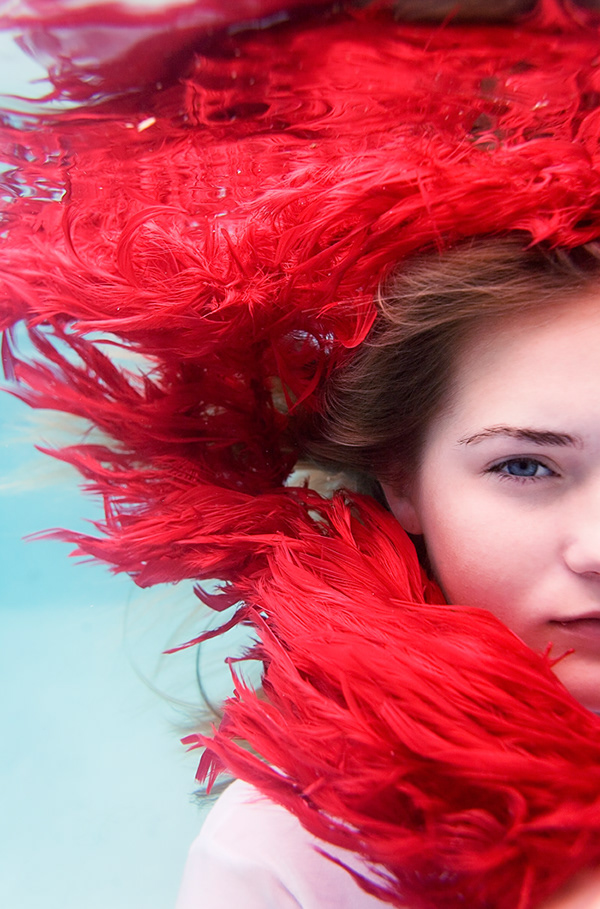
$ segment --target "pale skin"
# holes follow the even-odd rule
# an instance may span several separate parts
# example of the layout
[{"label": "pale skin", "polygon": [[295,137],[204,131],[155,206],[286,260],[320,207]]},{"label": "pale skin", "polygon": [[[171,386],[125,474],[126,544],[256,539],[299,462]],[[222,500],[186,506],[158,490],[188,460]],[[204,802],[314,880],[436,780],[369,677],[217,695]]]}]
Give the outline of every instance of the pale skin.
[{"label": "pale skin", "polygon": [[[450,603],[487,608],[536,651],[543,652],[551,645],[553,657],[574,651],[555,666],[556,674],[582,705],[600,713],[600,290],[546,311],[490,326],[471,337],[458,363],[449,403],[429,429],[417,474],[403,490],[384,487],[392,511],[407,531],[424,537],[433,571]],[[600,870],[578,877],[540,909],[600,909]]]}]

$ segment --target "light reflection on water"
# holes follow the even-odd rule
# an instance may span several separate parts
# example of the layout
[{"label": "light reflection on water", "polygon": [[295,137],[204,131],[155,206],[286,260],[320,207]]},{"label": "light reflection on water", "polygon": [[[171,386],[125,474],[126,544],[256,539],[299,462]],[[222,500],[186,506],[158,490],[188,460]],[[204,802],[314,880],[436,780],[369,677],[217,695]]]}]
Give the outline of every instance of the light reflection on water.
[{"label": "light reflection on water", "polygon": [[23,52],[15,42],[13,34],[0,31],[0,99],[2,103],[2,107],[15,106],[19,98],[41,98],[50,88],[45,67]]}]

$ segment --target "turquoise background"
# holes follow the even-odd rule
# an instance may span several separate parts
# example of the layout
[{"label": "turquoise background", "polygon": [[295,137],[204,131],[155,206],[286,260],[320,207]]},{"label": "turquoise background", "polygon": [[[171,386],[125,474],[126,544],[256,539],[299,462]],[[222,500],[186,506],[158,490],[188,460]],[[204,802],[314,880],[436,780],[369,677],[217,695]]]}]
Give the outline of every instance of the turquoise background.
[{"label": "turquoise background", "polygon": [[[172,657],[160,657],[163,648],[188,639],[198,627],[195,600],[190,591],[171,588],[142,592],[126,577],[112,577],[105,568],[69,559],[67,545],[48,541],[23,542],[24,535],[54,526],[84,527],[83,518],[99,514],[96,506],[78,492],[76,479],[50,459],[34,452],[32,440],[52,440],[53,432],[30,422],[35,414],[8,394],[0,394],[0,732],[0,908],[14,909],[160,909],[173,906],[187,850],[200,826],[203,810],[193,798],[197,753],[188,755],[178,739],[188,730],[198,696],[195,678],[195,653],[190,650]],[[44,74],[4,36],[0,34],[0,91],[42,95],[45,84],[31,85]],[[202,671],[223,676],[223,655],[216,647]]]}]

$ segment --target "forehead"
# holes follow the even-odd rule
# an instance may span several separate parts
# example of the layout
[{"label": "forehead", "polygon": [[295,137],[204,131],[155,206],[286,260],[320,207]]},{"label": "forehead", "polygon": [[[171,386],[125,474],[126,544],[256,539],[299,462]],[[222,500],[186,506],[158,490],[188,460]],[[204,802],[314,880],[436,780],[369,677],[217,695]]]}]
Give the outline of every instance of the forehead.
[{"label": "forehead", "polygon": [[457,358],[446,415],[477,422],[504,421],[510,418],[527,421],[564,416],[583,407],[600,411],[600,288],[560,305],[554,304],[552,308],[491,321],[470,334]]}]

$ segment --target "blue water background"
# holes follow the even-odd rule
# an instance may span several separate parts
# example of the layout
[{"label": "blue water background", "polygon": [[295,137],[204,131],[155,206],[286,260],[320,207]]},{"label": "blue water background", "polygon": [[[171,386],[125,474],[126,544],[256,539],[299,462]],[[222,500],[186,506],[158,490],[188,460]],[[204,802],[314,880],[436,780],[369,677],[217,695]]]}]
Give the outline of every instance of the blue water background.
[{"label": "blue water background", "polygon": [[[31,411],[8,394],[0,394],[0,680],[2,694],[0,700],[0,908],[7,909],[159,909],[173,906],[187,849],[199,829],[202,811],[192,797],[197,754],[187,754],[179,742],[191,715],[189,705],[198,701],[193,652],[160,658],[163,648],[189,638],[197,626],[190,592],[172,588],[140,593],[128,578],[111,576],[105,568],[68,559],[67,545],[48,541],[23,542],[24,535],[54,526],[85,528],[83,517],[99,516],[99,509],[79,493],[75,478],[60,475],[53,461],[33,451],[32,439],[44,438],[45,428],[30,424]],[[44,74],[4,36],[0,35],[0,91],[42,95],[46,84],[30,85]],[[216,653],[212,665],[222,667],[222,654]]]}]

